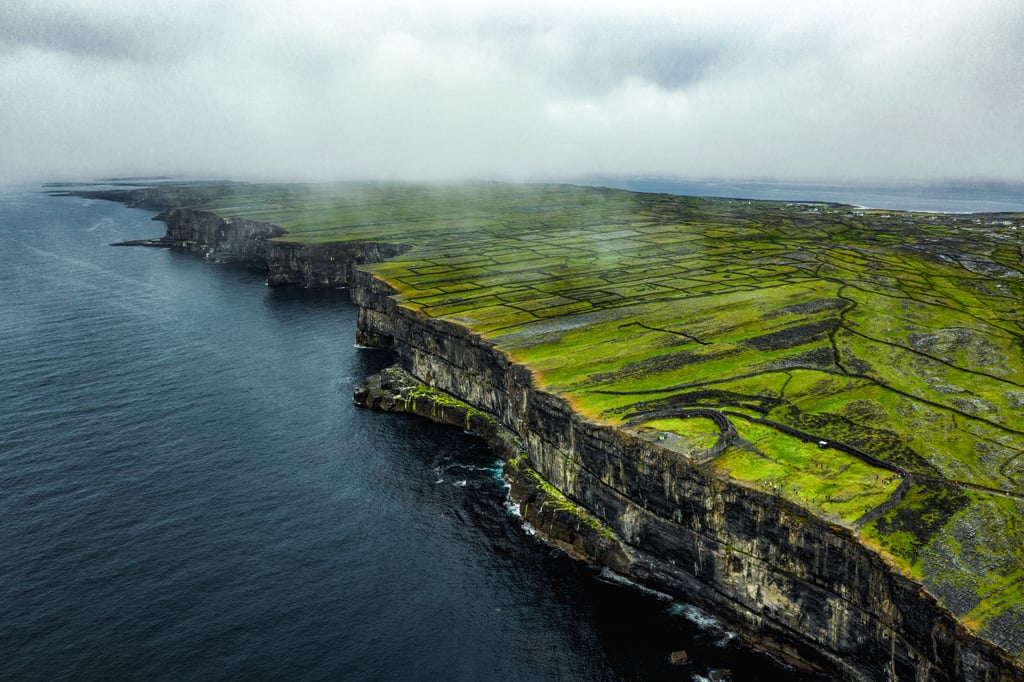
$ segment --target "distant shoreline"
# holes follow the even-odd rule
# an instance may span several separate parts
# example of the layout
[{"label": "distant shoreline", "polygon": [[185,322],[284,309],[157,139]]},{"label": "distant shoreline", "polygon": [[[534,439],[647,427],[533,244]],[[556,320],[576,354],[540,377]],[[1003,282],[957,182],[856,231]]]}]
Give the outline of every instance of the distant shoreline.
[{"label": "distant shoreline", "polygon": [[[732,199],[841,204],[863,209],[903,211],[949,214],[988,213],[1024,213],[1024,183],[993,181],[989,182],[883,183],[827,183],[738,180],[696,180],[681,178],[638,176],[586,176],[541,179],[537,182],[620,189],[639,192]],[[0,188],[0,192],[7,194],[29,191],[62,192],[77,193],[82,190],[124,190],[156,186],[166,183],[203,183],[200,179],[162,177],[151,179],[126,177],[84,181],[60,181],[12,185]],[[250,182],[240,178],[237,182]]]},{"label": "distant shoreline", "polygon": [[691,180],[675,178],[614,176],[594,176],[578,179],[576,184],[676,195],[775,201],[839,203],[869,209],[943,213],[1024,213],[1024,183],[994,182],[886,183],[821,183],[732,180]]}]

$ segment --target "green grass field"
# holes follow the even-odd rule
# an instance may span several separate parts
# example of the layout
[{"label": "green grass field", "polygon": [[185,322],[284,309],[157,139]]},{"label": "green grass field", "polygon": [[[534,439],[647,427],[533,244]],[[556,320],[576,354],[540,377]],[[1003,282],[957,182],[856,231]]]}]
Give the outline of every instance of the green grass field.
[{"label": "green grass field", "polygon": [[[401,243],[411,247],[402,257],[369,268],[396,288],[401,306],[472,327],[533,371],[539,384],[568,398],[585,416],[619,425],[635,414],[700,407],[721,411],[741,436],[710,465],[745,484],[783,496],[832,522],[853,528],[901,569],[917,577],[970,626],[1024,655],[1024,622],[1024,261],[1022,215],[944,215],[874,211],[843,206],[690,198],[568,186],[483,184],[438,186],[400,184],[284,185],[210,184],[198,188],[205,210],[282,225],[289,241],[312,243],[353,240]],[[715,435],[710,423],[666,417],[644,426],[706,449]],[[880,508],[899,490],[902,497],[893,509]]]}]

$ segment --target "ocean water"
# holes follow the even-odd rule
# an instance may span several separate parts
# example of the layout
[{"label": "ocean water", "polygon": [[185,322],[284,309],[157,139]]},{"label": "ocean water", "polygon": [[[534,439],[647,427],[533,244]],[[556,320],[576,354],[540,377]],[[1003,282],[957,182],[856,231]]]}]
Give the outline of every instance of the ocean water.
[{"label": "ocean water", "polygon": [[[266,288],[259,274],[166,250],[110,247],[111,242],[163,234],[151,213],[117,205],[28,191],[0,196],[0,611],[0,680],[204,679],[487,680],[702,680],[728,670],[734,680],[801,679],[794,672],[753,651],[700,611],[617,582],[542,545],[508,508],[499,462],[476,438],[419,419],[360,410],[350,395],[361,378],[389,362],[385,352],[354,348],[355,310],[343,292]],[[690,666],[672,667],[667,655],[678,648],[690,652]]]}]

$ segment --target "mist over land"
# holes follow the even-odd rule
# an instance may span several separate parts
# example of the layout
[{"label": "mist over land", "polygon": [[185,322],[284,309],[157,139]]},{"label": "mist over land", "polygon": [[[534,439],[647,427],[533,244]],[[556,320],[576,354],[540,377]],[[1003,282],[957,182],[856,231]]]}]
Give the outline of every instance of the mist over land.
[{"label": "mist over land", "polygon": [[[972,187],[989,210],[1006,199],[1024,209],[1024,14],[1014,2],[658,3],[375,3],[188,1],[169,6],[126,0],[10,1],[0,17],[0,190],[46,181],[144,177],[255,180],[546,180],[667,191],[698,179],[715,196],[751,196],[731,188],[815,187],[815,193],[772,198],[888,206],[842,195],[843,187]],[[376,242],[392,229],[430,229],[425,249],[387,264],[417,307],[414,331],[434,320],[479,318],[479,330],[498,331],[560,391],[576,390],[592,411],[658,410],[650,395],[665,394],[665,404],[753,405],[743,422],[770,458],[731,453],[720,472],[756,492],[774,485],[780,499],[865,531],[905,574],[917,579],[981,636],[1022,655],[1020,433],[1002,419],[1019,407],[1020,216],[886,216],[847,207],[708,202],[567,187],[471,185],[509,194],[510,216],[485,222],[447,195],[449,187],[363,183],[347,188],[359,195],[347,205],[315,206],[315,194],[337,203],[340,186],[209,184],[235,216],[252,190],[249,220],[272,222],[320,247],[327,230],[364,228]],[[858,614],[888,613],[899,597],[860,608],[839,584],[836,603],[854,616],[818,620],[820,633],[843,621],[858,652],[866,636]],[[898,459],[862,459],[883,471],[838,464],[809,469],[803,462],[834,454],[850,438]],[[750,533],[750,542],[802,537],[803,513]],[[766,542],[736,571],[738,596],[777,552]],[[220,258],[195,226],[222,226],[200,215],[174,243]],[[529,196],[533,192],[600,197],[587,231],[579,201],[561,204]],[[33,224],[7,220],[32,255],[41,234]],[[896,661],[889,625],[876,619],[878,651]],[[933,631],[907,651],[967,651],[937,642]],[[669,485],[653,475],[634,496],[644,501]],[[678,370],[700,365],[706,384],[679,383]],[[46,267],[16,263],[36,291]],[[538,482],[568,477],[561,453]],[[375,223],[365,219],[380,188],[404,194],[376,204]],[[383,295],[369,320],[391,319],[390,296]],[[761,518],[761,500],[744,488],[748,516]],[[710,563],[733,566],[732,543],[716,541],[724,553]],[[60,284],[71,281],[64,266],[49,269]],[[730,396],[715,391],[728,369]],[[70,344],[91,336],[75,324]],[[796,601],[791,622],[809,622]],[[260,255],[257,265],[295,261]],[[815,543],[798,541],[785,556]],[[871,654],[868,667],[888,663]]]},{"label": "mist over land", "polygon": [[196,0],[172,4],[92,0],[7,1],[0,27],[0,185],[46,180],[153,174],[256,179],[553,179],[600,175],[856,182],[978,180],[1024,182],[1024,14],[1016,2],[692,2],[397,2],[357,3]]}]

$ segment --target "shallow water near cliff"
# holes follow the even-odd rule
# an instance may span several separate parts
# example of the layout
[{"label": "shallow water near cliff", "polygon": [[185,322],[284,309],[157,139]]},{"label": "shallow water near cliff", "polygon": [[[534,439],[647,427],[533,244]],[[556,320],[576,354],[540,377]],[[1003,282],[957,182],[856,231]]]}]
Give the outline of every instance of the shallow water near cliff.
[{"label": "shallow water near cliff", "polygon": [[[112,248],[110,242],[160,236],[164,228],[147,213],[109,203],[25,193],[0,197],[0,334],[0,606],[0,679],[196,679],[289,677],[372,680],[613,680],[706,679],[728,670],[734,680],[800,677],[749,649],[701,613],[612,580],[541,545],[508,509],[495,457],[476,438],[417,419],[360,410],[350,400],[356,383],[389,360],[383,352],[354,348],[355,310],[344,293],[266,288],[260,275],[165,250]],[[669,652],[685,648],[693,663],[681,668],[668,664]]]}]

